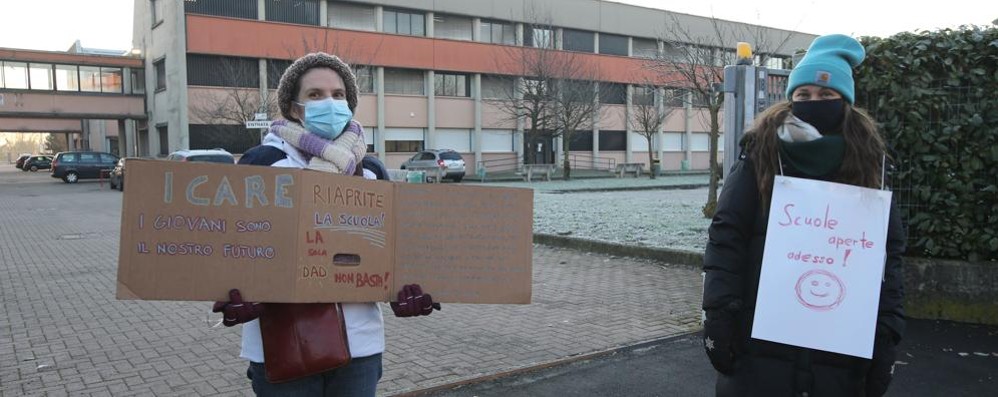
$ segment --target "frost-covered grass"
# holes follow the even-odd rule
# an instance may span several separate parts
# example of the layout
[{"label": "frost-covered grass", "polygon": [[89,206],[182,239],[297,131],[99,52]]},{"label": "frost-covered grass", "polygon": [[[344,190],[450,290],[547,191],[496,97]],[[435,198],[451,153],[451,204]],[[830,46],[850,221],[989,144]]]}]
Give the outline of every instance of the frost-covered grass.
[{"label": "frost-covered grass", "polygon": [[489,186],[497,186],[527,188],[531,188],[538,192],[582,190],[631,188],[638,187],[651,188],[669,186],[699,184],[707,184],[710,176],[702,174],[694,175],[664,176],[652,179],[645,176],[638,178],[631,177],[619,178],[603,178],[575,179],[568,181],[559,180],[535,182],[500,182],[483,184]]},{"label": "frost-covered grass", "polygon": [[[656,179],[640,178],[577,179],[572,181],[487,183],[486,186],[534,188],[534,232],[589,239],[631,245],[702,251],[705,247],[710,220],[703,217],[701,210],[706,201],[707,188],[665,190],[667,186],[700,184],[707,185],[708,175],[689,175],[685,176],[664,176]],[[625,189],[638,187],[650,190],[593,192],[580,190],[611,189]]]},{"label": "frost-covered grass", "polygon": [[688,190],[653,190],[618,192],[592,192],[559,194],[536,192],[534,202],[534,232],[569,236],[632,245],[702,251],[705,247],[710,220],[703,217],[701,210],[707,196],[707,188]]}]

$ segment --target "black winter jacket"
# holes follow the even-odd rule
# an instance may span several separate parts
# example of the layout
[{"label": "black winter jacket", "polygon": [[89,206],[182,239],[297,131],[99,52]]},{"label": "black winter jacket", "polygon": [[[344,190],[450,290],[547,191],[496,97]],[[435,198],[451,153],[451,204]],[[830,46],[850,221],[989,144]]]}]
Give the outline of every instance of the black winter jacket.
[{"label": "black winter jacket", "polygon": [[[788,396],[797,395],[820,396],[862,396],[870,360],[750,338],[767,229],[768,208],[762,208],[752,160],[743,155],[726,178],[709,231],[709,238],[704,259],[705,279],[703,305],[708,317],[731,316],[718,324],[731,324],[731,349],[735,358],[730,375],[718,374],[717,396]],[[896,206],[892,201],[886,247],[887,257],[885,277],[881,287],[877,330],[891,336],[891,349],[904,333],[905,323],[903,310],[902,255],[905,249],[905,235]],[[785,164],[784,175],[806,177]]]}]

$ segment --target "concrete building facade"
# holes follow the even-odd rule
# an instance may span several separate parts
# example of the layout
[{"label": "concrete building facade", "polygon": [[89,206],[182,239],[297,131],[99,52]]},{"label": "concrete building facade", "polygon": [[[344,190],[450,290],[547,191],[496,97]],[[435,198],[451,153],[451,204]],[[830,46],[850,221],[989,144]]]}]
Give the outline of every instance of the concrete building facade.
[{"label": "concrete building facade", "polygon": [[[753,32],[755,39],[783,43],[772,56],[778,62],[805,47],[815,36],[598,0],[415,0],[380,0],[368,1],[304,0],[292,2],[273,0],[135,0],[133,47],[144,60],[148,124],[135,133],[143,151],[127,155],[163,155],[178,149],[222,147],[238,153],[258,142],[261,130],[247,130],[242,122],[264,112],[270,120],[280,116],[274,101],[278,80],[290,61],[311,51],[324,51],[340,56],[355,67],[361,92],[355,118],[364,125],[369,149],[394,168],[421,149],[453,149],[463,154],[472,174],[480,163],[525,158],[524,122],[503,109],[496,94],[507,89],[507,84],[524,84],[522,66],[501,63],[502,58],[547,46],[556,53],[571,54],[596,67],[601,95],[594,125],[574,134],[568,148],[579,166],[628,162],[647,163],[650,150],[666,169],[707,169],[707,112],[692,101],[662,103],[675,108],[650,144],[626,121],[632,118],[638,89],[650,81],[661,88],[648,95],[663,97],[666,90],[683,88],[683,82],[661,76],[649,68],[649,59],[670,54],[677,30],[709,38],[716,24],[730,31]],[[556,137],[529,150],[543,150],[545,163],[561,160],[563,143]],[[736,42],[752,40],[733,36],[728,43],[700,43],[726,53],[733,50]]]}]

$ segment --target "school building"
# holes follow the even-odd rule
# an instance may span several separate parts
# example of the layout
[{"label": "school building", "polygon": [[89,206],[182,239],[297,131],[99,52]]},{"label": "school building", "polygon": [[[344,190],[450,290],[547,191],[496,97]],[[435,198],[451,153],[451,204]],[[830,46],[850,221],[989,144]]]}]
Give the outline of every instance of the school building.
[{"label": "school building", "polygon": [[[647,161],[651,150],[666,169],[707,169],[709,121],[704,108],[695,101],[668,100],[663,106],[675,107],[651,144],[627,122],[637,105],[682,90],[683,82],[656,77],[661,89],[647,90],[640,87],[649,81],[648,59],[682,53],[668,44],[671,32],[682,31],[709,38],[715,27],[711,19],[601,0],[384,0],[368,1],[308,0],[136,0],[132,51],[144,59],[144,84],[148,119],[140,122],[132,137],[124,137],[127,155],[158,156],[177,149],[221,147],[237,153],[259,142],[261,130],[246,129],[245,121],[263,112],[268,120],[280,117],[274,102],[280,76],[293,59],[315,50],[337,54],[355,67],[360,91],[356,119],[364,125],[368,147],[394,169],[420,149],[453,149],[463,154],[472,175],[478,162],[522,158],[531,137],[525,137],[524,124],[501,105],[502,93],[510,91],[509,84],[523,84],[521,67],[497,61],[518,50],[543,47],[571,53],[599,69],[599,114],[595,124],[573,134],[569,147],[576,165]],[[718,26],[731,31],[752,32],[756,39],[784,43],[769,60],[776,68],[796,50],[803,48],[816,36],[721,20]],[[533,161],[559,162],[562,157],[562,139],[548,136],[547,141],[529,147],[541,152]],[[733,53],[736,39],[729,43],[713,43],[720,52]]]}]

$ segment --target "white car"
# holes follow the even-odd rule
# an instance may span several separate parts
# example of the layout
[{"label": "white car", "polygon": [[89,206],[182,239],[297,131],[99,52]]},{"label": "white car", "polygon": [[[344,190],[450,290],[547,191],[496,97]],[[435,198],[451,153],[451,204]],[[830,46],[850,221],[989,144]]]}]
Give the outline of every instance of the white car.
[{"label": "white car", "polygon": [[460,154],[453,150],[449,149],[432,149],[418,152],[411,158],[405,161],[400,167],[402,169],[408,169],[418,168],[422,169],[438,167],[444,170],[444,179],[450,179],[456,182],[460,182],[465,175],[466,169],[466,164]]},{"label": "white car", "polygon": [[186,161],[207,162],[220,163],[235,164],[235,159],[233,155],[227,151],[222,149],[195,149],[191,150],[181,150],[171,153],[167,158],[167,160],[176,161]]}]

